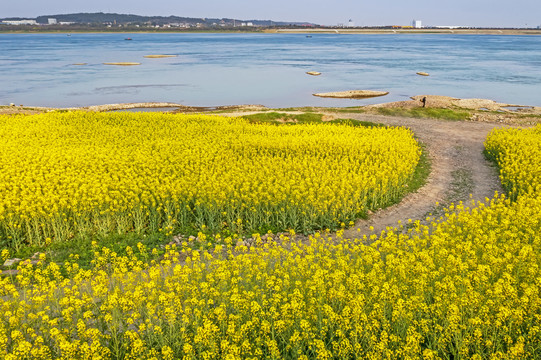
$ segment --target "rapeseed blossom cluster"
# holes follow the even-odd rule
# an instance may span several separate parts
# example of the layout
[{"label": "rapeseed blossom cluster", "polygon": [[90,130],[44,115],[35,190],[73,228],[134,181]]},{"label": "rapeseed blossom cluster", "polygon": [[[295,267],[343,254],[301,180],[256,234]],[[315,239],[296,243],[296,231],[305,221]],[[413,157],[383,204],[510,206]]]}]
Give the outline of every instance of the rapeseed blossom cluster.
[{"label": "rapeseed blossom cluster", "polygon": [[388,205],[404,194],[420,157],[420,148],[409,130],[402,128],[368,128],[331,124],[307,124],[291,126],[252,124],[241,118],[226,118],[217,116],[128,113],[55,112],[31,116],[0,116],[0,242],[16,245],[24,242],[42,245],[46,240],[61,241],[79,234],[90,235],[132,231],[142,233],[206,227],[209,231],[218,232],[227,229],[238,233],[242,232],[293,229],[305,231],[335,227],[364,215],[367,211]]},{"label": "rapeseed blossom cluster", "polygon": [[541,193],[541,168],[540,164],[541,154],[541,125],[537,125],[536,127],[528,129],[495,129],[489,135],[485,143],[486,152],[488,156],[499,164],[503,186],[512,198],[516,199],[519,195],[528,194],[531,196],[539,196]]},{"label": "rapeseed blossom cluster", "polygon": [[148,250],[141,245],[136,249],[128,249],[126,256],[119,256],[106,248],[95,248],[94,268],[85,271],[73,263],[43,265],[20,264],[18,276],[0,279],[0,353],[6,359],[263,359],[438,359],[459,358],[482,359],[528,359],[541,357],[541,299],[540,244],[541,202],[537,199],[515,203],[501,198],[474,210],[458,205],[445,221],[425,226],[415,222],[406,234],[390,229],[368,246],[367,239],[334,239],[326,233],[317,233],[305,243],[292,234],[271,237],[264,242],[256,235],[257,246],[218,247],[211,253],[170,246],[160,263],[143,261]]},{"label": "rapeseed blossom cluster", "polygon": [[[533,359],[541,357],[541,199],[533,192],[517,190],[517,200],[501,195],[470,208],[462,204],[451,205],[444,218],[425,225],[415,220],[399,228],[389,228],[380,235],[355,239],[342,239],[340,230],[335,237],[326,232],[315,233],[306,241],[292,230],[286,234],[265,236],[254,234],[255,246],[234,245],[237,239],[229,239],[210,252],[190,249],[186,244],[168,245],[161,261],[147,261],[150,251],[141,244],[121,256],[94,243],[92,269],[82,269],[72,260],[63,264],[47,263],[44,254],[39,264],[21,263],[16,276],[0,278],[0,356],[6,359],[390,359]],[[519,159],[530,156],[529,129],[514,133],[514,146],[491,154],[503,165],[507,156],[515,156]],[[530,178],[532,187],[538,186],[541,178]],[[499,141],[491,136],[488,141],[497,147]],[[536,170],[524,165],[522,172]],[[507,179],[502,165],[502,182]],[[517,173],[520,179],[530,175]]]}]

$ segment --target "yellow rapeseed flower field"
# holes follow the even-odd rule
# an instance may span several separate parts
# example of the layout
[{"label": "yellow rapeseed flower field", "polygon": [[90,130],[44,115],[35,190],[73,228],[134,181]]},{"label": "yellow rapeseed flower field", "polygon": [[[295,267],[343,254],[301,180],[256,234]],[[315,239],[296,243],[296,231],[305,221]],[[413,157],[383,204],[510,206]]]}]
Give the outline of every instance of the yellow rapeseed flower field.
[{"label": "yellow rapeseed flower field", "polygon": [[159,263],[145,261],[148,251],[142,245],[121,257],[106,248],[96,248],[93,269],[83,270],[73,263],[43,265],[20,264],[17,277],[0,279],[0,353],[7,359],[259,359],[437,359],[460,358],[483,359],[532,359],[541,356],[540,232],[541,202],[538,198],[514,203],[500,199],[473,211],[459,205],[445,222],[424,226],[417,224],[405,235],[390,231],[368,246],[365,239],[336,241],[325,234],[315,234],[307,244],[296,240],[294,235],[275,237],[264,243],[256,235],[257,247],[217,247],[213,254],[171,247]]},{"label": "yellow rapeseed flower field", "polygon": [[[122,256],[93,244],[94,258],[91,270],[81,269],[74,260],[61,265],[43,262],[37,265],[22,263],[16,276],[0,278],[0,356],[5,359],[425,359],[541,359],[541,198],[529,188],[537,189],[541,179],[528,173],[539,168],[539,161],[529,159],[541,134],[536,130],[494,132],[487,141],[487,149],[502,167],[502,181],[506,184],[510,176],[530,180],[528,184],[513,180],[510,191],[517,194],[516,200],[501,196],[470,209],[461,203],[450,207],[444,220],[425,225],[414,221],[405,229],[389,229],[378,237],[351,239],[336,239],[324,232],[311,236],[308,242],[298,240],[293,232],[264,239],[259,234],[254,235],[256,246],[233,246],[237,239],[227,239],[210,253],[193,250],[186,246],[167,246],[163,259],[149,261],[150,251],[140,244]],[[506,171],[506,157],[513,157],[525,164],[514,172]]]},{"label": "yellow rapeseed flower field", "polygon": [[131,231],[139,233],[178,229],[205,227],[214,233],[226,229],[236,232],[295,229],[303,231],[335,227],[364,215],[367,211],[390,204],[403,194],[419,160],[420,149],[409,130],[401,128],[364,128],[344,125],[314,124],[283,126],[250,123],[245,119],[213,116],[128,113],[53,112],[34,116],[0,116],[0,242],[16,245],[22,243],[43,244],[47,238],[60,241],[81,233],[89,235]]},{"label": "yellow rapeseed flower field", "polygon": [[538,125],[534,128],[525,130],[515,129],[511,129],[505,130],[501,129],[492,131],[485,143],[486,151],[489,157],[497,161],[500,167],[501,171],[502,184],[511,197],[515,199],[520,195],[528,193],[533,196],[539,196],[541,192],[541,125]]}]

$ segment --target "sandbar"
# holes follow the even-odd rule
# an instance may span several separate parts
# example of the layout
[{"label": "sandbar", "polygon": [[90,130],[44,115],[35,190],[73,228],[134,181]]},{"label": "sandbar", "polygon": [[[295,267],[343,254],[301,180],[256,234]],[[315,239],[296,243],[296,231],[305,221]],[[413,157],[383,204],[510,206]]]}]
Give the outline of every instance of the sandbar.
[{"label": "sandbar", "polygon": [[105,63],[102,64],[106,65],[124,66],[128,66],[141,65],[141,63],[135,62],[109,62]]},{"label": "sandbar", "polygon": [[321,93],[317,93],[312,95],[320,97],[339,98],[353,98],[351,99],[360,98],[366,98],[383,96],[388,94],[389,92],[382,91],[364,90],[351,90],[347,91],[333,92]]},{"label": "sandbar", "polygon": [[177,57],[177,55],[146,55],[143,57],[148,58],[164,58]]}]

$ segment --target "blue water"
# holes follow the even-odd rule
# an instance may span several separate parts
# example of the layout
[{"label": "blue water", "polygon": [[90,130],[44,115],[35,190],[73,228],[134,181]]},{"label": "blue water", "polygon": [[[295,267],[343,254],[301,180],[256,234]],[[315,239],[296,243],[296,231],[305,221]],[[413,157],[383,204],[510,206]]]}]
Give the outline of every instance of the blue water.
[{"label": "blue water", "polygon": [[[81,106],[110,103],[166,101],[195,106],[211,106],[241,104],[260,104],[272,107],[305,106],[353,106],[374,103],[403,100],[411,96],[423,94],[443,95],[464,98],[487,98],[507,103],[541,106],[541,36],[443,35],[368,35],[316,34],[309,38],[301,34],[70,34],[0,34],[0,104],[12,103],[39,106]],[[384,90],[391,93],[384,97],[360,100],[317,98],[312,93],[355,89]],[[127,67],[106,66],[103,62],[139,62],[143,65]],[[142,56],[151,54],[174,54],[175,58],[149,59]],[[304,73],[311,70],[322,72],[321,76],[313,77]],[[418,70],[430,73],[429,77],[417,76]],[[89,63],[84,66],[75,66],[74,63]]]}]

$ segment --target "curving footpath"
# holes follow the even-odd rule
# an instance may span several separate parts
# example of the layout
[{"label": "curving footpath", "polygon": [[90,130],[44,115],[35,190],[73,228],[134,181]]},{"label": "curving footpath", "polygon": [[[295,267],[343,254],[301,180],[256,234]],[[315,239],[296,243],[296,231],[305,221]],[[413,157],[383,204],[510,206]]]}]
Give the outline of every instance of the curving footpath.
[{"label": "curving footpath", "polygon": [[367,219],[359,219],[354,226],[344,232],[344,238],[375,234],[379,234],[388,227],[396,227],[400,220],[404,225],[409,219],[416,220],[424,220],[428,216],[436,217],[442,214],[443,207],[452,203],[478,201],[484,201],[493,197],[496,191],[502,191],[497,168],[485,159],[483,152],[484,148],[483,144],[488,134],[492,129],[509,126],[492,123],[456,121],[396,117],[352,113],[339,115],[347,118],[394,126],[404,126],[410,128],[418,139],[426,146],[431,164],[431,171],[426,184],[416,192],[408,194],[401,202],[390,207],[380,210],[373,214]]}]

